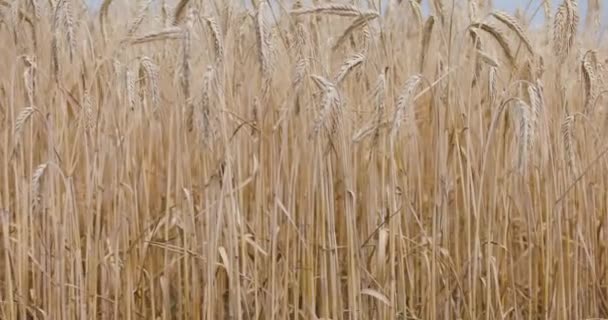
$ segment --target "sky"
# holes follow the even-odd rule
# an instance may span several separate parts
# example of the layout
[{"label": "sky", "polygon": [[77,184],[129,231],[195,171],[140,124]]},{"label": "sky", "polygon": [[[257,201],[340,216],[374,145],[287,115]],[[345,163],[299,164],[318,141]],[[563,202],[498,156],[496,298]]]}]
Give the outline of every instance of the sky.
[{"label": "sky", "polygon": [[[521,8],[525,9],[528,5],[530,5],[525,15],[529,17],[534,12],[539,9],[534,21],[538,22],[542,22],[543,16],[542,8],[538,8],[542,4],[542,0],[493,0],[494,7],[497,9],[503,10],[512,14],[517,8]],[[579,11],[581,15],[581,23],[584,23],[584,16],[586,12],[587,4],[588,0],[579,0]],[[607,25],[606,21],[608,20],[608,4],[604,4],[602,10],[602,25]],[[85,0],[94,8],[98,7],[103,0]],[[555,9],[563,0],[554,0],[554,7],[552,11],[555,13]],[[467,1],[465,0],[455,0],[453,1],[464,3]],[[443,0],[445,4],[451,0]],[[249,3],[252,0],[242,0]],[[282,1],[288,2],[291,0],[279,0]],[[424,0],[423,3],[428,3],[428,0]],[[387,2],[389,0],[383,0]]]}]

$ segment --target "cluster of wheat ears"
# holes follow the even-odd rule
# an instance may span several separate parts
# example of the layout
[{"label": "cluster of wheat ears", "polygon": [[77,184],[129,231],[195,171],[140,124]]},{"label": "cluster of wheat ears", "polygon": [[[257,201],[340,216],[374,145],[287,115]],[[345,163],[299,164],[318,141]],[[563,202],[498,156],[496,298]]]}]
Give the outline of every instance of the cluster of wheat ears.
[{"label": "cluster of wheat ears", "polygon": [[563,0],[555,7],[547,0],[535,0],[513,14],[494,10],[490,0],[313,1],[234,1],[208,0],[152,1],[104,1],[94,13],[80,0],[0,0],[0,319],[608,319],[608,167],[607,56],[602,44],[599,0],[590,0],[582,22],[576,0]]}]

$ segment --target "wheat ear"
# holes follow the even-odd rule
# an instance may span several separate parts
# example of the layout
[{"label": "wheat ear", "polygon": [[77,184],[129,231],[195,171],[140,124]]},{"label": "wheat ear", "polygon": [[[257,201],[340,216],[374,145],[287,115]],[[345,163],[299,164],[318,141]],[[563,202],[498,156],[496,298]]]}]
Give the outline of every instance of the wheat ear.
[{"label": "wheat ear", "polygon": [[405,83],[397,100],[395,113],[394,114],[393,121],[390,133],[390,139],[394,142],[403,121],[410,123],[410,121],[413,122],[412,116],[411,103],[415,92],[419,85],[423,79],[422,75],[416,74],[408,78],[408,79]]},{"label": "wheat ear", "polygon": [[365,60],[365,55],[362,53],[356,53],[347,59],[342,65],[340,69],[340,70],[336,76],[334,81],[335,85],[339,85],[344,79],[353,69],[362,64]]},{"label": "wheat ear", "polygon": [[584,111],[586,115],[592,112],[591,107],[594,102],[597,95],[596,88],[598,80],[597,73],[597,52],[594,50],[590,50],[585,53],[581,62],[581,69],[583,77],[585,95],[584,98]]},{"label": "wheat ear", "polygon": [[31,184],[32,206],[35,210],[39,203],[41,195],[41,185],[42,179],[48,167],[48,163],[43,163],[38,166],[35,170],[32,177]]},{"label": "wheat ear", "polygon": [[567,115],[563,122],[561,126],[562,135],[564,146],[565,158],[566,164],[570,171],[574,172],[576,167],[576,163],[574,145],[573,137],[574,133],[574,122],[575,120],[574,115]]},{"label": "wheat ear", "polygon": [[425,23],[424,27],[422,41],[421,46],[420,61],[419,59],[420,70],[422,71],[424,68],[425,57],[427,56],[427,52],[430,44],[432,33],[433,28],[435,20],[434,16],[429,16],[429,17]]},{"label": "wheat ear", "polygon": [[476,23],[471,26],[477,28],[486,32],[492,36],[499,44],[503,50],[509,61],[511,65],[515,65],[515,58],[503,33],[491,24],[481,23]]},{"label": "wheat ear", "polygon": [[307,8],[302,8],[289,11],[292,15],[313,14],[326,14],[344,16],[358,16],[361,14],[361,10],[355,6],[343,4],[325,4]]},{"label": "wheat ear", "polygon": [[189,2],[189,0],[180,0],[176,7],[175,7],[173,15],[173,23],[174,25],[178,25],[182,21],[186,14],[187,10],[187,6]]},{"label": "wheat ear", "polygon": [[368,12],[363,14],[356,19],[349,25],[338,39],[333,47],[334,50],[343,44],[346,39],[357,29],[365,25],[370,21],[378,17],[380,15],[376,12]]},{"label": "wheat ear", "polygon": [[131,40],[131,44],[140,44],[157,41],[179,39],[183,39],[183,33],[181,28],[172,26],[159,31],[157,31],[145,34]]},{"label": "wheat ear", "polygon": [[204,21],[205,20],[210,30],[213,37],[215,54],[217,63],[220,64],[223,62],[224,56],[224,47],[221,29],[215,18],[211,17],[204,17]]},{"label": "wheat ear", "polygon": [[530,53],[530,54],[534,55],[534,51],[531,42],[525,33],[523,29],[515,18],[505,12],[501,11],[495,11],[491,13],[494,17],[503,23],[517,35],[524,44],[527,49]]}]

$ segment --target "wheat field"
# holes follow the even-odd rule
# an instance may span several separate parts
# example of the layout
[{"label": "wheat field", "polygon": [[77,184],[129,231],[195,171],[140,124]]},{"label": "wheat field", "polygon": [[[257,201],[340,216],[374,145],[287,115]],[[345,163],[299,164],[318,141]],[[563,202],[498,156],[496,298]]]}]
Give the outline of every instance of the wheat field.
[{"label": "wheat field", "polygon": [[0,0],[0,319],[598,319],[608,319],[608,89],[608,53],[603,47],[600,0],[590,0],[584,13],[575,0],[561,0],[556,8],[547,0],[534,0],[513,14],[495,10],[490,0],[247,1],[195,0],[163,1],[102,1],[99,11],[90,11],[82,0]]}]

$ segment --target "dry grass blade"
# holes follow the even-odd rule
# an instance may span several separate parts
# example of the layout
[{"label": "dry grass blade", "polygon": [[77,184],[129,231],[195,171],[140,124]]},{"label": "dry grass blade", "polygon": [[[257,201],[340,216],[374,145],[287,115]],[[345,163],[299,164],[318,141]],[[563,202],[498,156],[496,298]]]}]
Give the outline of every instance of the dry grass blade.
[{"label": "dry grass blade", "polygon": [[534,55],[534,50],[531,42],[528,37],[525,33],[523,29],[515,18],[505,12],[501,11],[495,11],[491,13],[494,17],[506,25],[510,29],[515,32],[515,33],[525,45],[530,54]]}]

